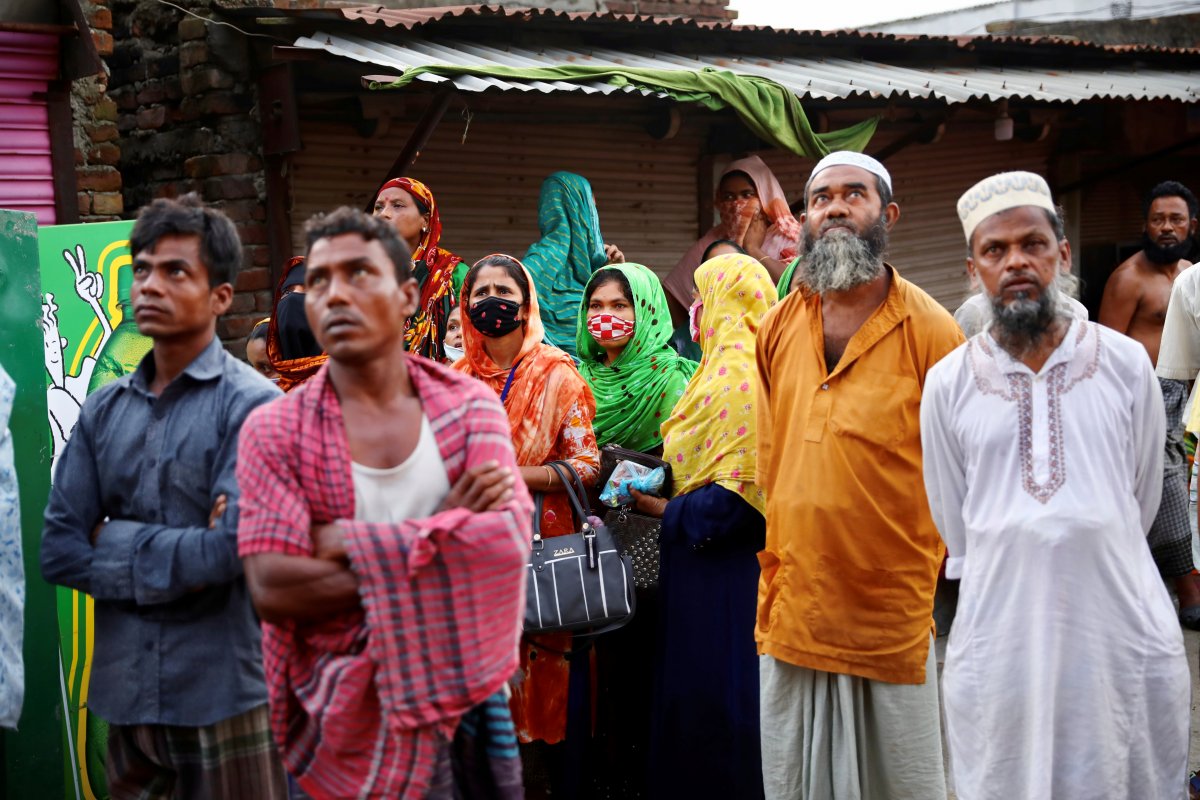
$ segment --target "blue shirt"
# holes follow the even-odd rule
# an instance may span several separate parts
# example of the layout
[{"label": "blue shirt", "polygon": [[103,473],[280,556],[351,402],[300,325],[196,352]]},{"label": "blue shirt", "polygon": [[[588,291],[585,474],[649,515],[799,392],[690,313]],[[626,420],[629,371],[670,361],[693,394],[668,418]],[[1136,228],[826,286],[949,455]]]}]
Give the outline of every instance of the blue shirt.
[{"label": "blue shirt", "polygon": [[15,385],[8,375],[0,368],[0,727],[16,728],[21,711],[24,689],[24,675],[22,655],[25,584],[22,554],[20,509],[12,439],[8,426],[15,393]]},{"label": "blue shirt", "polygon": [[[42,572],[47,580],[94,596],[95,647],[88,706],[110,724],[209,725],[267,703],[257,619],[251,605],[237,552],[238,490],[234,473],[238,432],[249,411],[279,395],[278,389],[255,371],[227,353],[216,338],[157,398],[149,390],[155,371],[152,351],[133,372],[89,396],[58,464],[46,514],[41,553]],[[217,497],[225,494],[228,507],[210,530],[209,516]],[[88,537],[101,521],[105,522],[94,547]]]}]

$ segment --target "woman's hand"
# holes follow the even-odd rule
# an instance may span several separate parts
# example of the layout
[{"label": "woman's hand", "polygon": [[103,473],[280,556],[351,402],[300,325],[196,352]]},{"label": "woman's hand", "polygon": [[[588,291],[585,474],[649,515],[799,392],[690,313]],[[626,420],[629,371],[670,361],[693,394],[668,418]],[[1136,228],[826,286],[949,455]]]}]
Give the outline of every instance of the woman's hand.
[{"label": "woman's hand", "polygon": [[625,263],[626,259],[622,251],[616,245],[605,243],[604,250],[607,260],[607,264],[616,264]]},{"label": "woman's hand", "polygon": [[655,517],[660,519],[664,516],[666,507],[669,501],[665,498],[644,493],[631,487],[630,494],[636,501],[635,506],[638,511],[649,516]]},{"label": "woman's hand", "polygon": [[760,210],[751,219],[744,236],[742,246],[750,256],[761,262],[764,256],[762,247],[771,223],[765,214]]}]

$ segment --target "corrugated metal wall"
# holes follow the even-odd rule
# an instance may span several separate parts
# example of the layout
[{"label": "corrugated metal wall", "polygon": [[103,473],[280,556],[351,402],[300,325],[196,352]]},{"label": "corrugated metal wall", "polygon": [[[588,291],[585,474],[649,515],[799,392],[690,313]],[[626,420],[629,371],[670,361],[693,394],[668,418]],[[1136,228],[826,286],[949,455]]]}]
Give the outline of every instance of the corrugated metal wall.
[{"label": "corrugated metal wall", "polygon": [[[445,228],[443,245],[470,260],[498,250],[520,254],[537,238],[536,207],[541,178],[557,169],[573,170],[588,177],[594,185],[605,239],[621,246],[630,260],[646,263],[664,275],[697,237],[697,185],[706,116],[686,117],[678,137],[656,142],[637,123],[568,121],[546,123],[489,121],[483,113],[471,123],[463,144],[464,122],[452,111],[445,118],[410,174],[429,183],[438,199]],[[950,123],[942,140],[932,145],[911,145],[887,161],[902,214],[893,233],[888,261],[950,309],[966,296],[965,245],[954,205],[961,193],[983,177],[1008,169],[1026,169],[1046,174],[1050,143],[995,142],[990,121]],[[361,208],[406,140],[410,126],[399,126],[385,141],[361,138],[350,123],[306,123],[301,131],[305,149],[294,157],[292,222],[297,253],[302,247],[302,222],[313,213],[345,202]],[[814,162],[787,153],[763,153],[791,200],[799,198]],[[881,132],[870,149],[877,150],[898,134]],[[515,104],[548,104],[551,99],[512,97]]]},{"label": "corrugated metal wall", "polygon": [[[537,204],[542,179],[557,169],[584,174],[593,185],[605,240],[622,247],[628,260],[646,264],[659,271],[667,271],[696,238],[696,162],[701,146],[699,125],[687,126],[671,141],[655,141],[636,122],[607,119],[592,125],[581,114],[576,121],[539,124],[533,114],[525,121],[497,121],[481,113],[468,125],[453,111],[448,113],[409,174],[429,184],[438,202],[444,229],[442,245],[470,261],[496,251],[522,255],[538,237]],[[345,203],[361,208],[406,141],[410,125],[398,126],[386,140],[363,139],[350,124],[309,123],[302,126],[303,151],[294,154],[292,226],[296,252],[303,252],[302,225],[311,214]],[[517,108],[546,99],[513,98]]]},{"label": "corrugated metal wall", "polygon": [[36,213],[39,225],[55,224],[56,219],[50,132],[46,98],[48,83],[58,75],[59,39],[51,34],[0,32],[0,208]]}]

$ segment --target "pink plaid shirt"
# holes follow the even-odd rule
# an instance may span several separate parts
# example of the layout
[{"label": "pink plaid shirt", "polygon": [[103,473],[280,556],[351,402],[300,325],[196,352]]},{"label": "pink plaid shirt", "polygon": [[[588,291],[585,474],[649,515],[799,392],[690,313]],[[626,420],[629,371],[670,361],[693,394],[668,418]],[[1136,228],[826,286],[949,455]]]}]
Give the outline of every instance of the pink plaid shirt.
[{"label": "pink plaid shirt", "polygon": [[[301,388],[253,412],[242,429],[237,470],[240,491],[239,551],[242,556],[266,552],[312,556],[310,526],[337,520],[343,528],[351,566],[359,580],[363,610],[312,623],[263,624],[263,659],[268,685],[273,730],[290,771],[312,797],[425,797],[440,749],[450,740],[461,715],[500,689],[516,670],[525,599],[524,570],[528,556],[532,502],[519,479],[513,499],[498,511],[478,514],[460,508],[399,524],[356,523],[351,460],[339,401],[324,367]],[[452,486],[469,466],[493,459],[517,473],[508,419],[495,394],[483,384],[422,358],[406,356],[412,383],[432,427]]]}]

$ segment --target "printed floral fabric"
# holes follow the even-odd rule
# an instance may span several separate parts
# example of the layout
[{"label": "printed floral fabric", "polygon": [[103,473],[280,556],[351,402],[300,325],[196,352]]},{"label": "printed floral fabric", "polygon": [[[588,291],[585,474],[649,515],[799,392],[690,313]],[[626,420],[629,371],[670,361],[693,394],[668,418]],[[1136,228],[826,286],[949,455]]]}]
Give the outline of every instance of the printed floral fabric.
[{"label": "printed floral fabric", "polygon": [[703,359],[671,416],[663,425],[664,458],[672,464],[677,495],[714,482],[742,496],[761,513],[765,513],[765,497],[756,483],[757,438],[755,422],[756,380],[755,342],[759,324],[778,296],[768,271],[750,256],[731,254],[712,259],[698,267],[695,278],[703,306],[699,327]]}]

